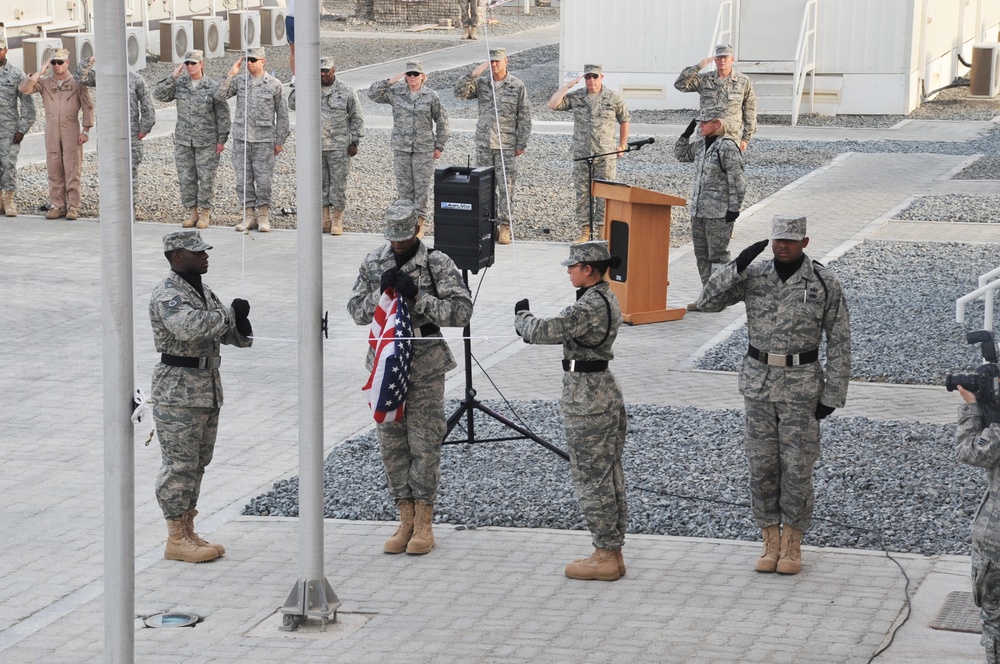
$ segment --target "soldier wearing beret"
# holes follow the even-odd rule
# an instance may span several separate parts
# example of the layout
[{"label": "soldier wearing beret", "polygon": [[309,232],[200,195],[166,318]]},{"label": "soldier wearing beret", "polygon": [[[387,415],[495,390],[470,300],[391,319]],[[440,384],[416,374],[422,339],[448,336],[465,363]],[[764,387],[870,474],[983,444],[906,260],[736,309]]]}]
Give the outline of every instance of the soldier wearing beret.
[{"label": "soldier wearing beret", "polygon": [[[716,311],[740,301],[745,302],[749,344],[739,376],[739,386],[745,400],[745,441],[750,477],[751,500],[754,519],[762,530],[763,551],[756,563],[756,571],[797,574],[801,566],[800,544],[803,532],[810,526],[814,507],[813,469],[820,452],[820,421],[845,404],[851,369],[851,342],[848,311],[841,285],[832,271],[807,257],[803,250],[809,245],[805,216],[775,216],[771,236],[773,260],[753,262],[769,243],[764,239],[744,249],[737,258],[711,276],[696,304],[701,311]],[[819,364],[819,347],[826,336],[826,365]]]},{"label": "soldier wearing beret", "polygon": [[[727,135],[738,143],[741,151],[745,150],[757,127],[756,112],[756,96],[750,79],[745,75],[733,70],[734,50],[731,45],[716,45],[714,58],[705,58],[695,65],[685,68],[680,74],[675,82],[675,88],[682,92],[698,92],[700,97],[700,109],[721,109],[728,131]],[[714,61],[715,72],[698,73]]]},{"label": "soldier wearing beret", "polygon": [[[411,200],[397,200],[386,212],[385,238],[389,243],[368,253],[362,262],[347,308],[356,324],[370,326],[382,292],[391,287],[405,299],[409,308],[414,336],[409,388],[406,396],[405,415],[401,421],[378,423],[378,437],[391,497],[400,510],[400,526],[384,546],[384,553],[427,554],[434,546],[432,523],[440,474],[440,450],[446,427],[444,408],[445,373],[456,367],[456,362],[440,331],[440,327],[465,327],[473,314],[471,294],[452,259],[440,251],[428,250],[418,237],[420,226],[417,209]],[[366,362],[369,370],[373,367],[374,349],[369,349]]]},{"label": "soldier wearing beret", "polygon": [[199,231],[178,231],[164,235],[164,253],[171,266],[171,274],[153,289],[149,309],[155,347],[162,357],[154,370],[151,391],[152,413],[161,449],[162,463],[155,487],[156,496],[169,529],[164,558],[196,563],[214,559],[226,552],[222,545],[209,543],[198,536],[193,525],[205,469],[213,457],[223,396],[220,372],[220,343],[244,348],[252,346],[252,328],[248,318],[250,306],[246,300],[236,299],[227,307],[201,279],[208,269],[208,250],[213,248],[203,241]]},{"label": "soldier wearing beret", "polygon": [[576,560],[566,566],[565,575],[573,579],[615,581],[626,573],[622,550],[627,523],[627,505],[622,459],[627,427],[627,418],[621,389],[608,366],[613,356],[612,347],[623,320],[618,301],[605,278],[608,268],[620,266],[620,259],[611,257],[606,241],[590,241],[571,245],[569,258],[563,261],[572,284],[577,290],[575,302],[556,316],[549,318],[537,317],[530,312],[527,298],[515,304],[515,329],[527,344],[561,344],[563,348],[563,385],[561,405],[564,418],[566,439],[570,450],[571,476],[581,508],[593,538],[594,552],[587,558]]},{"label": "soldier wearing beret", "polygon": [[17,184],[17,159],[19,154],[21,141],[34,123],[36,116],[34,100],[30,95],[20,91],[19,86],[26,78],[24,72],[7,59],[7,42],[4,36],[0,34],[0,212],[9,217],[15,217],[18,213],[14,197]]}]

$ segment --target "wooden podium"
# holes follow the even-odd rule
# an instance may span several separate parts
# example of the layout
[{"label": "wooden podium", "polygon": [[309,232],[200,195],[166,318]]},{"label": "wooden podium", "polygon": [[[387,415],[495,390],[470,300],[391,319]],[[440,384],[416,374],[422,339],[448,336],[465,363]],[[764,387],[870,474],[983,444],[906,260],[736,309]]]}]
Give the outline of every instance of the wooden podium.
[{"label": "wooden podium", "polygon": [[685,199],[620,183],[594,179],[592,183],[592,195],[606,199],[606,216],[604,226],[604,239],[608,240],[611,253],[622,257],[621,267],[609,271],[610,287],[619,300],[624,322],[634,325],[681,319],[685,314],[686,308],[667,308],[668,270],[670,239],[671,205],[686,206]]}]

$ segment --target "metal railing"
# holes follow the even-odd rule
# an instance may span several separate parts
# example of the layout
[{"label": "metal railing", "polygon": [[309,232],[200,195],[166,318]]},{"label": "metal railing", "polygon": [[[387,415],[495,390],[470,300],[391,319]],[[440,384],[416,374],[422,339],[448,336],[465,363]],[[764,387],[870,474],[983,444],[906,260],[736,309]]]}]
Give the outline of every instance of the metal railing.
[{"label": "metal railing", "polygon": [[723,0],[720,4],[714,29],[712,40],[709,46],[708,57],[714,57],[715,53],[715,46],[718,44],[732,44],[733,30],[733,4],[732,0]]},{"label": "metal railing", "polygon": [[965,311],[967,303],[980,298],[985,299],[984,324],[983,329],[993,331],[994,297],[995,290],[1000,289],[1000,267],[980,276],[978,280],[979,288],[963,296],[956,301],[956,322],[965,323]]},{"label": "metal railing", "polygon": [[810,90],[810,112],[813,112],[815,89],[817,13],[817,0],[806,0],[804,8],[800,32],[795,54],[795,66],[793,76],[792,109],[792,116],[791,125],[796,126],[801,104],[801,99],[804,89],[807,74],[811,80]]}]

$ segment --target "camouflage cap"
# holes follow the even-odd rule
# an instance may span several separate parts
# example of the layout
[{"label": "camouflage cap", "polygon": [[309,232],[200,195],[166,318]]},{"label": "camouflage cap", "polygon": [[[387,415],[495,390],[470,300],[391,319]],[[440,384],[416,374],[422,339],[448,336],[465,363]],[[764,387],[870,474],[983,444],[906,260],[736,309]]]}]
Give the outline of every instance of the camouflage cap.
[{"label": "camouflage cap", "polygon": [[0,49],[7,49],[8,47],[6,37],[2,35],[0,35]]},{"label": "camouflage cap", "polygon": [[564,266],[569,266],[585,262],[597,262],[610,260],[610,255],[607,241],[599,240],[601,241],[591,241],[572,244],[570,247],[570,254],[568,258],[560,263]]},{"label": "camouflage cap", "polygon": [[385,214],[386,225],[384,235],[386,239],[392,242],[399,242],[408,240],[415,236],[417,221],[416,209],[412,201],[404,199],[399,199],[389,206]]},{"label": "camouflage cap", "polygon": [[725,114],[724,110],[716,108],[707,107],[699,110],[696,120],[699,122],[703,122],[722,118]]},{"label": "camouflage cap", "polygon": [[164,246],[164,252],[168,252],[181,249],[185,249],[194,252],[199,252],[212,249],[213,247],[205,242],[202,238],[199,231],[178,231],[167,234],[163,236]]},{"label": "camouflage cap", "polygon": [[320,59],[320,70],[334,70],[335,66],[334,57],[325,57]]},{"label": "camouflage cap", "polygon": [[501,61],[507,59],[507,53],[505,48],[496,48],[490,50],[489,55],[490,61]]},{"label": "camouflage cap", "polygon": [[773,220],[772,225],[771,240],[788,240],[801,241],[806,235],[806,216],[776,215]]},{"label": "camouflage cap", "polygon": [[720,44],[715,47],[715,57],[730,56],[734,56],[734,49],[732,45],[726,44]]},{"label": "camouflage cap", "polygon": [[421,73],[421,74],[425,73],[423,68],[422,61],[418,60],[411,60],[406,63],[406,67],[404,71],[407,72],[415,71]]},{"label": "camouflage cap", "polygon": [[190,50],[185,53],[183,59],[186,63],[191,61],[195,62],[200,63],[204,61],[204,54],[202,50],[196,50]]},{"label": "camouflage cap", "polygon": [[49,51],[49,55],[48,56],[49,60],[58,59],[68,61],[70,56],[69,51],[64,48],[57,48]]},{"label": "camouflage cap", "polygon": [[599,64],[584,64],[584,75],[592,73],[600,75],[604,74],[603,73],[603,66]]},{"label": "camouflage cap", "polygon": [[248,49],[246,53],[246,57],[250,58],[251,57],[259,59],[266,59],[265,53],[265,49],[262,47],[258,47],[249,49]]}]

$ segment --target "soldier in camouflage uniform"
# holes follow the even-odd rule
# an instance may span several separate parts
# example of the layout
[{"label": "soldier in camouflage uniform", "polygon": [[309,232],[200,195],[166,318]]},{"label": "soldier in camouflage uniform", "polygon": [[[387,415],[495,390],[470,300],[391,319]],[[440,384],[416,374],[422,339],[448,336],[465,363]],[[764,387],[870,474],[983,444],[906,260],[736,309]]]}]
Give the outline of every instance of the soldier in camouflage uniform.
[{"label": "soldier in camouflage uniform", "polygon": [[393,127],[390,139],[390,146],[394,154],[394,170],[398,199],[414,201],[420,224],[419,238],[423,237],[430,212],[429,193],[434,174],[434,162],[441,156],[450,135],[449,118],[436,92],[425,85],[426,77],[421,61],[408,61],[404,72],[389,79],[375,82],[369,87],[368,95],[374,102],[392,105]]},{"label": "soldier in camouflage uniform", "polygon": [[[358,152],[358,145],[364,133],[364,122],[358,97],[354,89],[345,83],[337,81],[334,58],[322,58],[320,65],[321,91],[321,108],[322,156],[323,218],[322,232],[340,236],[343,231],[343,216],[346,205],[346,192],[351,160]],[[287,99],[291,110],[297,109],[294,88]]]},{"label": "soldier in camouflage uniform", "polygon": [[[698,64],[685,68],[680,74],[675,82],[675,88],[682,92],[698,92],[700,97],[700,109],[716,111],[721,108],[727,127],[727,137],[737,141],[741,150],[745,150],[757,128],[756,111],[756,96],[750,79],[745,75],[733,70],[734,50],[731,45],[717,45],[715,51],[715,57],[702,59]],[[699,74],[700,70],[715,61],[716,71]]]},{"label": "soldier in camouflage uniform", "polygon": [[23,71],[11,63],[7,58],[7,39],[0,34],[0,212],[9,217],[16,217],[18,213],[14,197],[17,184],[17,159],[19,154],[21,141],[34,123],[36,115],[34,101],[30,94],[26,94],[17,89],[26,78]]},{"label": "soldier in camouflage uniform", "polygon": [[258,228],[260,232],[270,232],[271,180],[276,156],[281,153],[290,132],[288,108],[280,81],[265,71],[265,52],[263,48],[250,49],[246,55],[247,73],[238,77],[244,57],[238,59],[214,93],[215,99],[223,101],[236,95],[235,118],[233,125],[233,164],[237,183],[236,193],[244,208],[246,220],[235,227],[238,233]]},{"label": "soldier in camouflage uniform", "polygon": [[986,470],[987,489],[972,523],[972,580],[974,601],[979,608],[983,627],[981,641],[985,649],[987,664],[1000,664],[1000,520],[1000,429],[1000,425],[996,421],[996,413],[991,413],[978,404],[974,393],[959,386],[958,391],[966,403],[960,406],[956,439],[956,456],[959,461]]},{"label": "soldier in camouflage uniform", "polygon": [[627,418],[622,392],[608,365],[613,356],[612,347],[622,320],[619,303],[604,277],[608,268],[620,265],[618,257],[611,258],[605,241],[591,241],[571,245],[569,259],[563,261],[574,287],[578,288],[576,302],[553,318],[539,318],[530,313],[528,299],[522,300],[515,305],[515,329],[527,344],[562,344],[564,373],[561,405],[564,416],[566,439],[570,449],[571,477],[596,550],[589,558],[576,560],[565,567],[566,576],[574,579],[615,581],[626,572],[622,551],[627,524],[627,506],[622,458],[627,428]]},{"label": "soldier in camouflage uniform", "polygon": [[[440,475],[440,451],[446,428],[444,409],[445,373],[457,366],[447,343],[441,338],[440,327],[465,327],[472,316],[472,296],[451,258],[439,251],[430,250],[416,237],[419,225],[415,206],[411,201],[398,200],[386,211],[385,245],[368,253],[364,258],[347,307],[356,324],[369,326],[382,293],[391,286],[407,300],[414,332],[413,353],[404,417],[401,421],[378,423],[378,437],[391,497],[400,509],[400,526],[384,546],[385,553],[426,554],[435,546],[432,528],[433,512]],[[374,350],[370,348],[365,363],[370,371],[373,365]]]},{"label": "soldier in camouflage uniform", "polygon": [[[752,263],[769,242],[765,239],[746,248],[736,259],[711,276],[696,304],[703,311],[717,311],[736,302],[745,301],[749,344],[739,376],[739,388],[745,399],[745,440],[750,476],[752,511],[763,537],[763,551],[756,563],[757,571],[796,574],[801,568],[800,548],[802,533],[811,524],[814,502],[812,473],[820,452],[820,421],[845,403],[851,368],[851,342],[848,311],[841,285],[832,271],[808,258],[803,250],[808,244],[805,217],[775,216],[771,236],[774,260]],[[819,347],[826,333],[826,367],[819,364]]]},{"label": "soldier in camouflage uniform", "polygon": [[[627,151],[630,116],[624,100],[615,92],[603,86],[603,66],[590,64],[584,67],[584,75],[563,85],[549,100],[548,109],[560,111],[572,111],[574,118],[574,132],[572,142],[572,156],[577,159],[593,155]],[[573,161],[573,176],[576,195],[576,218],[582,233],[575,242],[583,242],[591,239],[590,217],[591,209],[591,179],[587,161]],[[615,180],[616,174],[617,154],[593,160],[593,178],[598,179]],[[603,199],[596,199],[593,212],[594,238],[601,237],[605,211]],[[581,79],[585,79],[585,88],[569,92]],[[618,127],[617,138],[614,130],[617,122]]]},{"label": "soldier in camouflage uniform", "polygon": [[183,227],[207,228],[210,224],[210,214],[213,206],[215,181],[221,154],[229,137],[231,121],[227,103],[213,97],[219,83],[204,76],[204,55],[200,49],[186,52],[183,60],[172,73],[157,83],[153,95],[160,102],[176,101],[176,125],[173,135],[175,160],[182,204],[189,214],[182,223]]},{"label": "soldier in camouflage uniform", "polygon": [[[143,147],[141,141],[151,132],[155,122],[155,110],[149,90],[144,78],[134,71],[128,70],[127,75],[129,106],[129,116],[131,159],[133,198],[138,194],[138,167],[143,158]],[[77,66],[76,77],[82,85],[92,88],[96,86],[96,73],[94,69],[96,58],[92,56],[86,61],[81,61]]]},{"label": "soldier in camouflage uniform", "polygon": [[[682,162],[695,162],[693,190],[688,206],[691,221],[693,248],[700,277],[703,287],[714,270],[720,268],[730,260],[729,247],[733,224],[739,215],[746,189],[742,153],[735,142],[726,136],[726,122],[710,111],[702,111],[677,140],[674,151],[675,157]],[[701,137],[693,143],[689,140],[697,122],[701,123]],[[697,311],[696,303],[687,305],[688,311]]]},{"label": "soldier in camouflage uniform", "polygon": [[[456,82],[453,93],[459,99],[478,99],[478,118],[475,138],[477,167],[493,166],[495,170],[495,192],[499,221],[498,244],[507,244],[511,242],[510,226],[516,176],[516,158],[525,152],[532,126],[528,96],[523,82],[507,72],[507,50],[498,48],[490,50],[490,60]],[[483,75],[487,68],[491,69],[491,75]]]},{"label": "soldier in camouflage uniform", "polygon": [[216,558],[226,551],[221,545],[208,543],[196,534],[193,524],[204,473],[213,456],[223,395],[220,373],[220,343],[246,348],[252,346],[252,328],[248,319],[250,305],[246,300],[235,299],[230,306],[225,306],[201,279],[208,269],[208,250],[213,248],[202,240],[199,231],[178,231],[164,235],[164,252],[171,265],[171,274],[152,291],[149,310],[155,346],[162,357],[153,372],[151,397],[153,417],[161,447],[162,465],[156,481],[155,494],[169,529],[164,558],[189,562],[202,562]]},{"label": "soldier in camouflage uniform", "polygon": [[460,7],[461,24],[465,30],[462,39],[467,40],[474,40],[478,39],[477,34],[476,35],[479,22],[479,6],[480,0],[457,0]]}]

